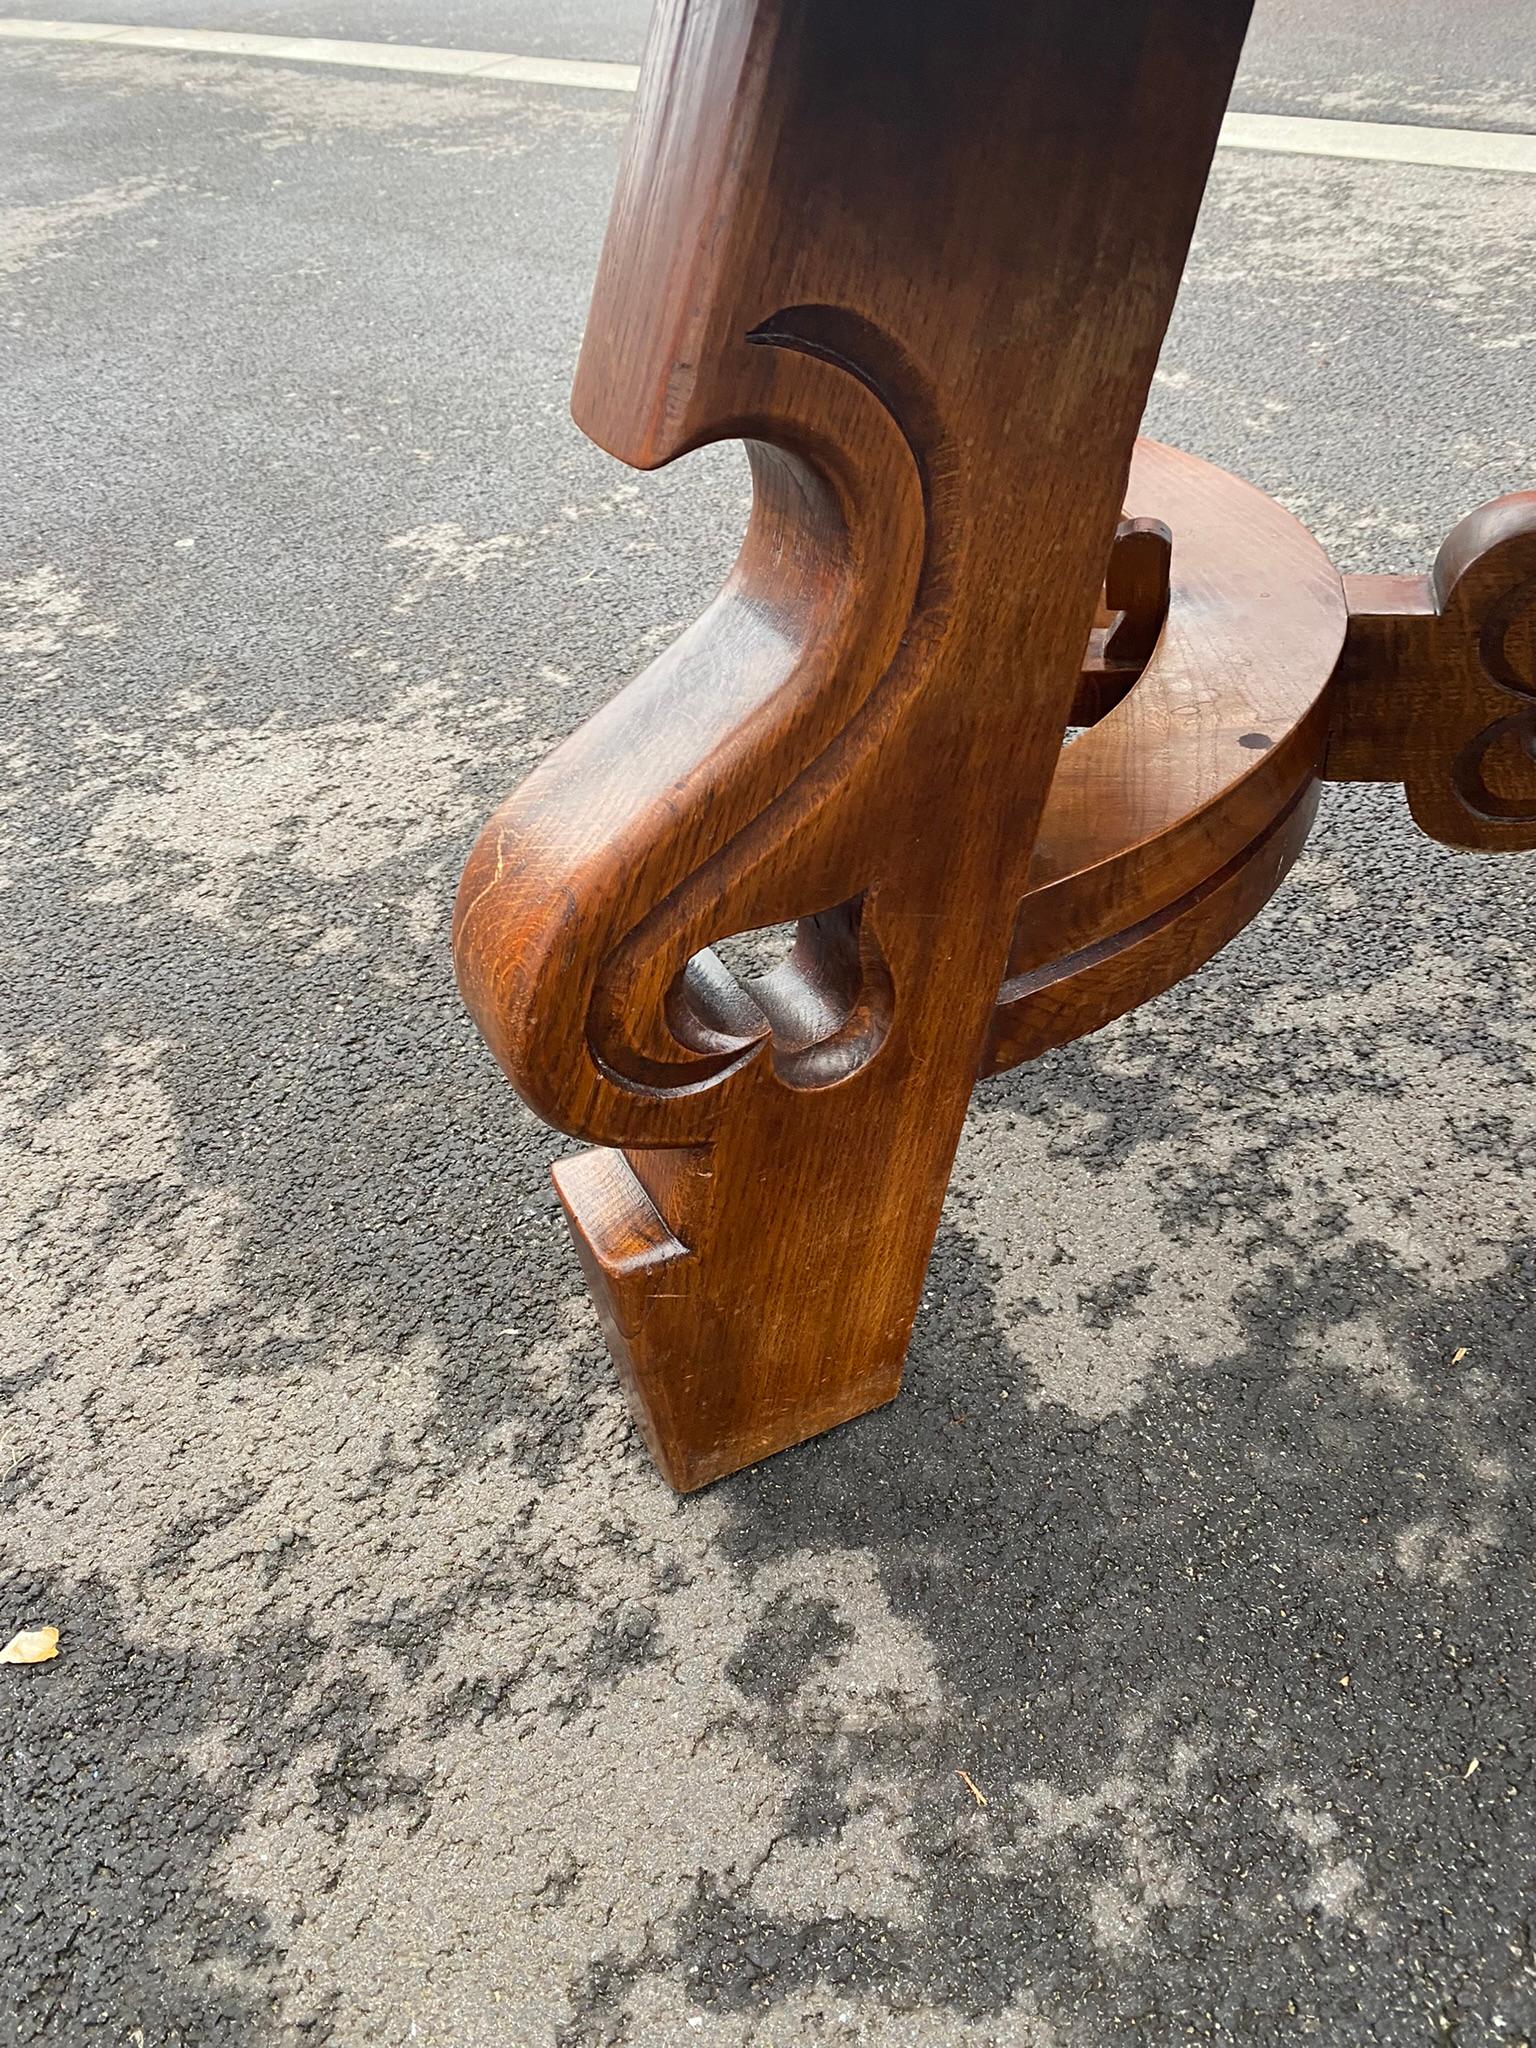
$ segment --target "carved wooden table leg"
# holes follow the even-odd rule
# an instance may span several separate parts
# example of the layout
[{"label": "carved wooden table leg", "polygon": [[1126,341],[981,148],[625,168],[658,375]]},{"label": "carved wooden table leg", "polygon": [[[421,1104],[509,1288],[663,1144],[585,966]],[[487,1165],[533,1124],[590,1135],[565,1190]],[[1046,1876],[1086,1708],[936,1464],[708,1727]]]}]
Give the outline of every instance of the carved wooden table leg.
[{"label": "carved wooden table leg", "polygon": [[[700,623],[539,769],[489,826],[463,878],[455,941],[469,1007],[522,1094],[549,1122],[603,1145],[557,1174],[595,1294],[657,1460],[675,1485],[691,1488],[892,1396],[1121,506],[1131,448],[1200,198],[1247,11],[1229,0],[1145,0],[1105,9],[1073,0],[960,0],[938,36],[930,9],[871,0],[663,0],[650,45],[576,385],[577,421],[624,460],[649,468],[724,435],[749,441],[757,501],[730,583]],[[714,938],[799,918],[794,954],[770,982],[745,991],[706,950]]]},{"label": "carved wooden table leg", "polygon": [[[576,418],[603,447],[644,468],[725,436],[747,441],[756,498],[740,560],[705,617],[540,767],[491,820],[465,868],[454,928],[466,1002],[519,1092],[547,1121],[598,1146],[556,1169],[583,1263],[647,1441],[674,1486],[693,1488],[893,1395],[973,1081],[1094,1028],[1198,967],[1267,900],[1306,836],[1337,706],[1344,706],[1331,774],[1401,774],[1414,748],[1375,680],[1400,669],[1414,690],[1463,635],[1453,592],[1484,588],[1458,554],[1429,597],[1351,598],[1315,543],[1274,503],[1200,462],[1134,440],[1247,20],[1241,0],[956,0],[944,10],[853,0],[661,0],[576,380]],[[794,919],[793,952],[764,980],[733,977],[711,945]],[[1528,693],[1513,627],[1481,641],[1478,688]],[[1456,774],[1481,792],[1523,708]]]}]

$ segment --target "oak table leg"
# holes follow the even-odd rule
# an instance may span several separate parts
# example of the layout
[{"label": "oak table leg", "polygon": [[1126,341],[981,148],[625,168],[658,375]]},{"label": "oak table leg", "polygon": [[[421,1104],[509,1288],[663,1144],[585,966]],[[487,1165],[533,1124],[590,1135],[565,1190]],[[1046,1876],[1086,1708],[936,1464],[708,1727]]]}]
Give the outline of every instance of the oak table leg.
[{"label": "oak table leg", "polygon": [[[594,1146],[555,1172],[583,1264],[641,1427],[666,1478],[692,1489],[893,1396],[973,1082],[1098,1026],[1198,967],[1267,901],[1302,845],[1325,775],[1407,777],[1417,816],[1457,844],[1536,844],[1536,792],[1514,787],[1529,760],[1531,519],[1511,500],[1453,535],[1431,584],[1351,591],[1282,508],[1215,469],[1135,439],[1248,19],[1237,0],[662,0],[654,25],[576,381],[576,420],[612,454],[649,469],[726,436],[748,444],[755,500],[740,559],[705,616],[544,763],[492,818],[465,867],[455,918],[456,965],[466,1002],[512,1082],[542,1117]],[[713,947],[730,936],[794,922],[792,952],[764,979],[734,976]]]},{"label": "oak table leg", "polygon": [[[677,1487],[694,1487],[893,1395],[1121,506],[1134,437],[1199,204],[1248,10],[1233,0],[961,0],[943,10],[871,0],[664,0],[655,22],[578,374],[574,410],[589,435],[631,464],[651,468],[726,435],[748,441],[757,497],[742,555],[715,605],[659,661],[541,766],[492,821],[465,871],[456,924],[458,970],[469,1006],[516,1086],[547,1120],[604,1148],[562,1166],[557,1179],[611,1343],[658,1463]],[[794,954],[766,986],[741,987],[708,950],[711,940],[795,918]]]}]

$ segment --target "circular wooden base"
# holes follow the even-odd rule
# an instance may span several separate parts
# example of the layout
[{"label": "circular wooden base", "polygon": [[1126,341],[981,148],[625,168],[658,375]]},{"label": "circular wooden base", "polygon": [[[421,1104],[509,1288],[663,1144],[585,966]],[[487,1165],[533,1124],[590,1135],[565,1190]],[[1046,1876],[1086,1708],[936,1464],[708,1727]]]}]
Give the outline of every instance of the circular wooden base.
[{"label": "circular wooden base", "polygon": [[1341,580],[1313,537],[1274,500],[1205,461],[1143,439],[1136,448],[1126,502],[1128,516],[1160,520],[1173,534],[1167,620],[1141,675],[1114,708],[1064,749],[1048,800],[980,1073],[991,1074],[1083,1035],[1168,988],[1205,962],[1263,907],[1299,852],[1314,814],[1327,721],[1326,694],[1343,642],[1348,617]]}]

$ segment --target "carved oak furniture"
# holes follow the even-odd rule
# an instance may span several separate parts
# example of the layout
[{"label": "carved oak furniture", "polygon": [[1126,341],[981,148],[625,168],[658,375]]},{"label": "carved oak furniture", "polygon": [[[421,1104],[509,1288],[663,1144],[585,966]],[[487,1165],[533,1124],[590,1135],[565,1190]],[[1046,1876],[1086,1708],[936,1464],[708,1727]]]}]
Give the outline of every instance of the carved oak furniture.
[{"label": "carved oak furniture", "polygon": [[[1280,506],[1217,468],[1136,437],[1246,27],[1246,0],[663,0],[654,24],[575,384],[575,418],[604,449],[645,469],[727,436],[746,441],[756,494],[741,557],[704,617],[545,761],[489,822],[464,871],[455,920],[456,967],[466,1003],[518,1091],[545,1120],[595,1147],[559,1164],[554,1177],[639,1424],[664,1475],[690,1490],[893,1397],[972,1085],[1106,1023],[1206,962],[1270,897],[1304,842],[1324,779],[1401,781],[1425,831],[1460,848],[1536,848],[1536,493],[1489,505],[1454,530],[1429,578],[1344,578]],[[762,979],[732,974],[713,945],[795,920],[792,951]]]}]

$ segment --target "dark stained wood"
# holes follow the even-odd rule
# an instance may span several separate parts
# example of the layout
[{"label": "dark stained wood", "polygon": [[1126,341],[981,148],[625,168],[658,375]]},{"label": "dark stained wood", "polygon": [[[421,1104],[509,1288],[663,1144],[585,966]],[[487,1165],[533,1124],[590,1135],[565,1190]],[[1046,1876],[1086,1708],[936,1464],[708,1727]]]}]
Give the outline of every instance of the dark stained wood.
[{"label": "dark stained wood", "polygon": [[[1536,844],[1531,764],[1533,501],[1506,501],[1456,530],[1430,580],[1343,584],[1318,547],[1278,505],[1207,464],[1134,439],[1246,23],[1246,0],[835,0],[661,0],[575,383],[577,421],[623,461],[650,469],[726,436],[748,444],[755,500],[740,559],[705,616],[541,765],[490,821],[465,867],[454,924],[463,996],[512,1083],[543,1118],[594,1146],[555,1169],[581,1261],[646,1442],[673,1485],[692,1489],[893,1396],[972,1083],[1093,1029],[1192,972],[1261,909],[1303,844],[1324,774],[1405,777],[1420,822],[1458,844]],[[760,976],[731,972],[722,943],[792,923],[789,956]]]},{"label": "dark stained wood", "polygon": [[1106,569],[1103,592],[1069,718],[1072,728],[1096,724],[1120,703],[1147,666],[1161,636],[1168,609],[1171,568],[1171,533],[1158,519],[1127,517],[1120,520]]},{"label": "dark stained wood", "polygon": [[[556,1175],[595,1294],[657,1460],[675,1485],[691,1488],[892,1396],[1122,505],[1132,442],[1186,251],[1246,20],[1244,0],[955,0],[937,37],[929,7],[862,0],[665,0],[655,21],[577,377],[573,410],[588,434],[628,462],[650,468],[725,435],[747,440],[757,495],[743,552],[722,594],[696,626],[537,770],[492,821],[466,867],[455,925],[460,986],[497,1057],[541,1116],[609,1150]],[[707,951],[713,939],[802,918],[795,956],[772,989],[742,989]]]},{"label": "dark stained wood", "polygon": [[1204,963],[1262,907],[1301,847],[1328,729],[1327,685],[1345,636],[1346,611],[1338,576],[1313,538],[1275,502],[1213,466],[1143,441],[1133,466],[1126,507],[1144,525],[1154,514],[1173,534],[1169,591],[1162,631],[1136,682],[1104,717],[1065,750],[1052,785],[980,1070],[988,1075],[1075,1038],[1155,995]]},{"label": "dark stained wood", "polygon": [[1536,496],[1535,492],[1510,495],[1474,511],[1448,535],[1429,577],[1352,577],[1345,581],[1351,619],[1336,683],[1335,721],[1325,768],[1330,780],[1403,782],[1415,822],[1430,836],[1452,847],[1485,851],[1536,850]]}]

